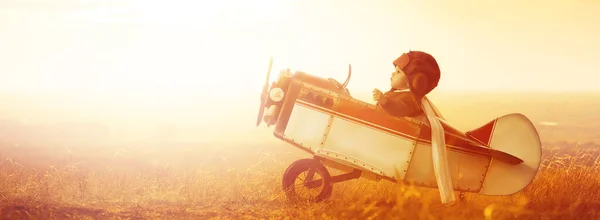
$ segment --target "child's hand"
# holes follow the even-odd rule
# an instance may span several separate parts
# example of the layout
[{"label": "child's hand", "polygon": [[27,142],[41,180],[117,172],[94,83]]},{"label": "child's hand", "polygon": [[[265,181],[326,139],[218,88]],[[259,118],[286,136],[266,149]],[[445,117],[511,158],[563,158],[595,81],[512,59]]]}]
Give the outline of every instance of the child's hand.
[{"label": "child's hand", "polygon": [[373,92],[373,97],[374,101],[379,101],[381,97],[383,94],[380,90],[376,89],[374,89]]}]

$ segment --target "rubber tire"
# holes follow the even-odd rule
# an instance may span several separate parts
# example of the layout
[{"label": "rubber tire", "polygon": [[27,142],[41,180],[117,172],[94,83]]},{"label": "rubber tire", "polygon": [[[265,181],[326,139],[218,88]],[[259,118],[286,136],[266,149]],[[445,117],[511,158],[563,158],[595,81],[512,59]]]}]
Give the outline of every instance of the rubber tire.
[{"label": "rubber tire", "polygon": [[317,173],[322,177],[324,186],[320,193],[315,198],[311,198],[309,202],[321,202],[327,200],[332,195],[333,187],[330,174],[324,165],[321,164],[318,160],[312,159],[300,159],[291,164],[285,171],[283,177],[282,185],[288,199],[292,201],[297,201],[296,192],[289,189],[294,185],[296,179],[300,173],[307,171],[311,168],[314,168]]}]

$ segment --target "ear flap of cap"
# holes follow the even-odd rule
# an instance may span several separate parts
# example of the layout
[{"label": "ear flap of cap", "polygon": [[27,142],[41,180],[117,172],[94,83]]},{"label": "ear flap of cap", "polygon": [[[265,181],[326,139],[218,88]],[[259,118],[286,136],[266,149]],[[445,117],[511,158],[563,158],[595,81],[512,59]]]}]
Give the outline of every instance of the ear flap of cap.
[{"label": "ear flap of cap", "polygon": [[413,74],[410,78],[410,84],[411,90],[415,96],[419,98],[427,94],[429,89],[429,80],[424,73],[418,72]]}]

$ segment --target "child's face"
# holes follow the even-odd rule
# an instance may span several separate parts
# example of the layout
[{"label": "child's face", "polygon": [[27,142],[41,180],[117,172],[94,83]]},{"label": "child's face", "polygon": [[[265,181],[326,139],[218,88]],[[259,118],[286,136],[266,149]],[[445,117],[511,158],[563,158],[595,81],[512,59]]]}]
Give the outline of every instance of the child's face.
[{"label": "child's face", "polygon": [[399,67],[396,67],[394,72],[392,74],[391,79],[390,77],[391,83],[391,87],[395,89],[401,90],[405,89],[409,89],[407,76],[406,75]]}]

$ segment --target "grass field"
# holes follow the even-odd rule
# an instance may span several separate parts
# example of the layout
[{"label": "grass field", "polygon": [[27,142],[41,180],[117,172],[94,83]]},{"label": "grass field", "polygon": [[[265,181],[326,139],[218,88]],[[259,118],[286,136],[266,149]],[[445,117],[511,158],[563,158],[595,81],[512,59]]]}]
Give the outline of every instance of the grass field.
[{"label": "grass field", "polygon": [[[448,207],[441,204],[437,190],[383,181],[378,182],[361,179],[335,184],[331,199],[321,204],[294,204],[287,201],[281,186],[283,171],[293,161],[311,156],[279,141],[268,135],[250,140],[160,144],[148,143],[111,145],[93,144],[66,145],[30,142],[25,145],[4,141],[0,149],[0,219],[179,219],[430,219],[598,219],[600,207],[600,145],[595,144],[595,123],[570,125],[564,118],[573,117],[573,110],[556,118],[547,118],[551,114],[521,106],[534,121],[545,120],[559,121],[557,126],[540,131],[543,139],[543,164],[533,182],[521,192],[511,196],[493,197],[468,194],[455,205]],[[484,122],[505,111],[513,111],[505,106],[504,110],[489,111],[483,115],[465,121],[460,126],[465,127]],[[441,105],[449,118],[457,118],[458,106]],[[579,112],[579,117],[573,120],[585,121],[584,114]],[[553,108],[548,103],[540,109]]]},{"label": "grass field", "polygon": [[530,219],[593,219],[600,216],[596,212],[600,207],[600,146],[545,145],[543,165],[537,177],[524,191],[513,196],[489,197],[470,194],[453,206],[447,207],[440,204],[437,190],[413,187],[384,181],[378,182],[360,179],[336,184],[332,198],[326,203],[297,205],[287,202],[281,187],[282,172],[293,160],[309,156],[283,144],[271,143],[233,150],[226,145],[214,146],[176,146],[168,151],[141,147],[115,152],[84,149],[60,152],[49,149],[3,149],[0,167],[0,195],[2,219],[19,216],[32,216],[40,219],[63,218],[143,219],[148,218],[202,219],[209,218],[241,219],[248,218],[299,219],[312,218],[355,219],[400,217],[404,219],[511,219],[515,217]]}]

